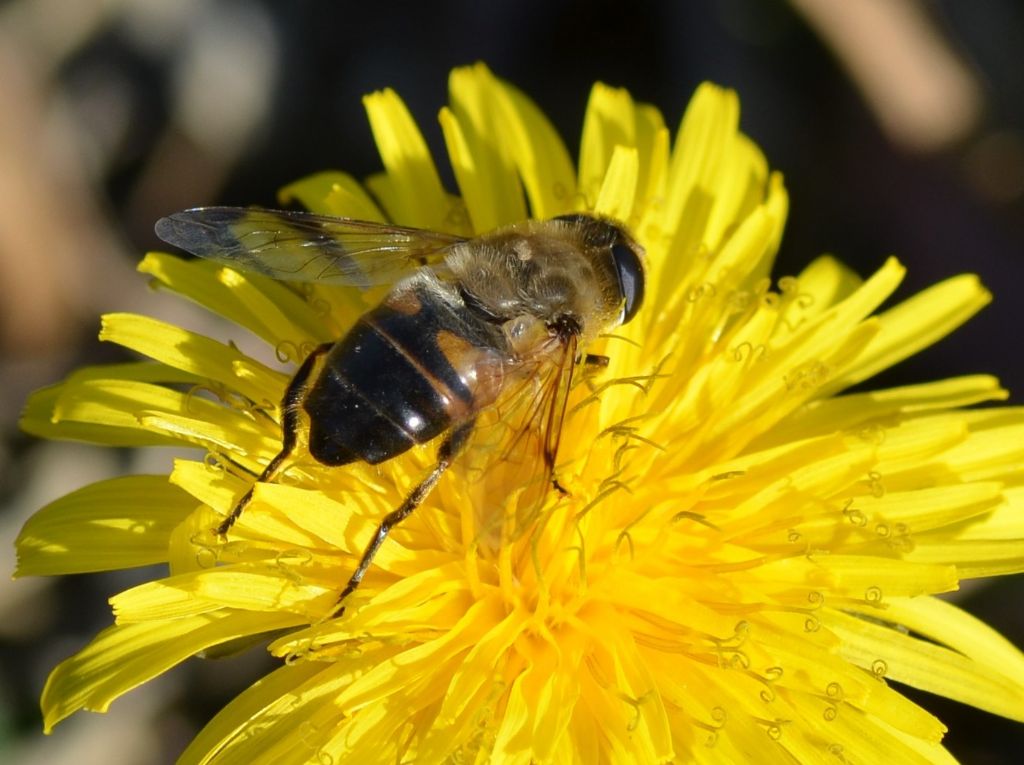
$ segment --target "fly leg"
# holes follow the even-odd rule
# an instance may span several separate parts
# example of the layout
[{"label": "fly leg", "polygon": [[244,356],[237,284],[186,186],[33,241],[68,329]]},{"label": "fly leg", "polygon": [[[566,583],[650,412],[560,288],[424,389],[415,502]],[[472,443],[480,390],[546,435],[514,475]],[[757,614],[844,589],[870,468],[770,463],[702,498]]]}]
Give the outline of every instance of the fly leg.
[{"label": "fly leg", "polygon": [[361,560],[338,598],[335,616],[342,616],[346,608],[342,604],[346,597],[356,590],[391,529],[408,517],[427,497],[443,474],[450,466],[463,447],[474,426],[475,421],[471,420],[454,428],[440,445],[436,466],[409,494],[398,508],[391,512],[382,520],[363,553]]},{"label": "fly leg", "polygon": [[295,448],[299,424],[299,407],[305,388],[316,362],[332,347],[334,343],[325,343],[320,345],[309,354],[289,384],[282,401],[282,425],[283,435],[281,451],[271,460],[255,482],[238,501],[232,510],[216,528],[216,534],[223,539],[252,499],[256,484],[269,481],[275,476],[280,468]]},{"label": "fly leg", "polygon": [[[583,356],[582,361],[586,368],[597,370],[607,368],[610,362],[610,357],[605,355],[588,353]],[[554,455],[551,455],[551,462],[552,476],[551,480],[552,488],[562,496],[570,496],[571,492],[559,482],[558,477],[553,475],[553,461]]]}]

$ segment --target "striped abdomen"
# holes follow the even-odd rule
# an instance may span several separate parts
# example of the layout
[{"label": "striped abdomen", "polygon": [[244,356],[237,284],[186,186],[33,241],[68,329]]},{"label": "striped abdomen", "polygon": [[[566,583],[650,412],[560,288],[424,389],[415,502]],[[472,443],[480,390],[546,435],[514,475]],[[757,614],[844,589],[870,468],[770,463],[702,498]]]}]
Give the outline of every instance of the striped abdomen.
[{"label": "striped abdomen", "polygon": [[303,404],[310,417],[309,448],[313,457],[325,465],[339,465],[358,460],[376,465],[437,436],[454,425],[471,419],[481,408],[492,402],[500,389],[504,354],[498,349],[503,341],[500,328],[488,323],[472,309],[448,302],[431,290],[414,283],[395,289],[382,304],[361,317],[348,334],[330,349],[322,371],[309,388]]}]

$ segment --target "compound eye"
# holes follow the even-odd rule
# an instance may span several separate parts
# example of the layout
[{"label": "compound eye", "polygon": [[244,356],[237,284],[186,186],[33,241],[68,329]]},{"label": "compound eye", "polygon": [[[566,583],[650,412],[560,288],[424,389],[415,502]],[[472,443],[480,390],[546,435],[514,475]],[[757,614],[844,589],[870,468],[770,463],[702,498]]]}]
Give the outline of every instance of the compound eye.
[{"label": "compound eye", "polygon": [[643,264],[637,252],[631,247],[626,244],[619,242],[612,246],[611,252],[616,271],[618,276],[620,291],[624,299],[622,323],[624,324],[630,321],[642,305],[645,287],[645,280]]}]

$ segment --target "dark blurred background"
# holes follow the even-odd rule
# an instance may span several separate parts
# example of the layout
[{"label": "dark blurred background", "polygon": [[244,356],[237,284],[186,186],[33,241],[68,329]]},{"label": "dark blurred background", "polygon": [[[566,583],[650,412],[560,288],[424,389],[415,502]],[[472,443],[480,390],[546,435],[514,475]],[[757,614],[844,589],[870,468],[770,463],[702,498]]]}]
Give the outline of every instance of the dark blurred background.
[{"label": "dark blurred background", "polygon": [[[742,98],[742,127],[785,175],[793,205],[776,276],[796,272],[814,256],[831,251],[866,276],[893,252],[910,268],[901,297],[963,270],[977,272],[995,294],[995,303],[953,336],[870,383],[876,387],[978,372],[996,373],[1020,402],[1024,373],[1018,338],[1024,309],[1015,290],[1024,286],[1024,9],[1019,0],[916,2],[909,0],[722,0],[694,4],[667,0],[642,3],[511,0],[435,3],[203,0],[7,0],[0,10],[0,570],[13,570],[12,540],[29,512],[73,488],[117,473],[167,470],[172,455],[157,449],[138,453],[36,442],[16,432],[17,414],[27,394],[82,364],[121,358],[95,340],[100,312],[137,309],[202,330],[210,320],[181,302],[150,292],[133,267],[146,249],[156,247],[153,220],[179,208],[211,203],[273,205],[279,186],[328,167],[366,176],[381,167],[359,98],[385,85],[396,89],[416,116],[450,185],[437,118],[452,67],[481,60],[532,96],[552,119],[575,155],[590,85],[596,80],[627,87],[635,98],[659,106],[673,130],[694,87],[705,78],[735,88]],[[267,666],[258,654],[231,662],[193,661],[115,704],[109,716],[78,714],[45,740],[40,734],[37,698],[48,670],[110,621],[107,597],[153,572],[18,581],[0,587],[0,761],[24,763],[170,763],[199,726]],[[947,745],[965,764],[1019,762],[1024,727],[945,700],[912,694],[950,726]],[[969,588],[958,599],[1021,646],[1024,636],[1020,577]]]}]

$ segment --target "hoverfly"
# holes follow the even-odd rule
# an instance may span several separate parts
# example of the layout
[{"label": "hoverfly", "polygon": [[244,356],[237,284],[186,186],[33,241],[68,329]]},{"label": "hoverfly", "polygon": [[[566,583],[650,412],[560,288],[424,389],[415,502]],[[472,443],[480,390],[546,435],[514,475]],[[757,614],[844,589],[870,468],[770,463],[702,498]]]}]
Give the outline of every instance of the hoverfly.
[{"label": "hoverfly", "polygon": [[[339,598],[339,606],[357,588],[388,533],[420,505],[466,446],[482,412],[495,412],[514,429],[504,453],[523,462],[522,479],[540,476],[543,494],[552,489],[566,493],[553,475],[559,436],[575,368],[581,363],[607,364],[607,357],[583,356],[580,350],[600,333],[632,319],[643,302],[645,284],[643,250],[620,224],[591,214],[574,214],[513,224],[473,238],[372,222],[304,213],[225,207],[190,208],[157,221],[155,231],[162,240],[200,257],[286,281],[366,286],[377,284],[394,285],[380,304],[363,315],[340,340],[319,346],[304,360],[285,392],[282,404],[283,445],[256,480],[272,481],[292,453],[304,426],[310,456],[327,467],[362,461],[375,465],[441,436],[434,467],[397,507],[383,518]],[[215,531],[223,538],[252,499],[255,483],[237,502]],[[300,409],[308,416],[308,426],[301,425]]]}]

